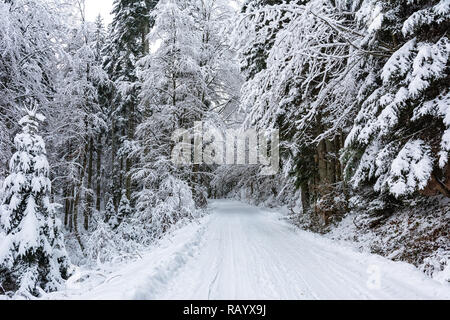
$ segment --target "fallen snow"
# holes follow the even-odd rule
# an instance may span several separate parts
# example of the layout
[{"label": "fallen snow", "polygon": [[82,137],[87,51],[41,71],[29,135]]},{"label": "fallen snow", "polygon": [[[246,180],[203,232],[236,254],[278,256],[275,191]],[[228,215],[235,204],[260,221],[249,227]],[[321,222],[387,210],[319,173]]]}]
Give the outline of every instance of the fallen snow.
[{"label": "fallen snow", "polygon": [[222,200],[210,202],[212,214],[178,230],[164,239],[139,260],[119,267],[107,274],[84,270],[83,281],[70,280],[65,291],[47,295],[51,299],[239,299],[450,299],[450,285],[440,283],[427,277],[413,266],[406,263],[392,261],[377,255],[365,254],[321,236],[300,230],[281,220],[279,214],[235,201]]}]

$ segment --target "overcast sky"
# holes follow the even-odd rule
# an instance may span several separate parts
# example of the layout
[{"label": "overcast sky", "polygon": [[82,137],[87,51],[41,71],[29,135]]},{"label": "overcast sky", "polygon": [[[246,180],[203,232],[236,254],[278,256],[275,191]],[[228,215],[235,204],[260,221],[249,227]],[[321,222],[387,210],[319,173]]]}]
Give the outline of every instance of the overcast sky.
[{"label": "overcast sky", "polygon": [[115,0],[86,0],[86,15],[88,20],[90,21],[94,21],[98,14],[101,14],[104,20],[105,24],[109,24],[112,20],[112,18],[110,14],[112,10],[113,6],[113,1]]},{"label": "overcast sky", "polygon": [[[98,14],[101,14],[103,18],[106,25],[112,22],[112,18],[111,13],[113,6],[113,0],[86,0],[86,16],[89,21],[94,21]],[[239,8],[240,5],[236,4],[242,2],[242,0],[230,0],[230,4],[234,6],[235,8]]]}]

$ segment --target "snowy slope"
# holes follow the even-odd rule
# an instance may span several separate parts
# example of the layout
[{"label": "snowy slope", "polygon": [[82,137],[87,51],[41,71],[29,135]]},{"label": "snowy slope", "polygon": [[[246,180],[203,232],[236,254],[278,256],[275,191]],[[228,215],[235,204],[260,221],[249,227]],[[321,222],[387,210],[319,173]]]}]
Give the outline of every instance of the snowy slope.
[{"label": "snowy slope", "polygon": [[318,235],[297,230],[288,224],[279,220],[276,214],[238,202],[222,200],[211,202],[212,215],[201,220],[199,224],[193,224],[179,230],[147,254],[140,260],[119,269],[96,283],[91,279],[86,281],[77,288],[72,287],[61,293],[52,294],[48,298],[93,299],[450,299],[450,286],[441,284],[428,278],[414,267],[405,263],[393,262],[379,256],[359,253],[350,248],[346,248]]}]

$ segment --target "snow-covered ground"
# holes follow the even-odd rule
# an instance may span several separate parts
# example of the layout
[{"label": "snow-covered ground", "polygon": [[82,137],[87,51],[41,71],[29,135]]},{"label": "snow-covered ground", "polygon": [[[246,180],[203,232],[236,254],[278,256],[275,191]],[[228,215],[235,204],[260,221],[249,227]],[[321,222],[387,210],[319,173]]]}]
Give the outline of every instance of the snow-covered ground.
[{"label": "snow-covered ground", "polygon": [[65,291],[48,295],[49,299],[329,299],[450,299],[450,286],[428,278],[413,266],[405,263],[394,262],[376,255],[363,254],[321,236],[299,230],[280,220],[278,214],[235,201],[221,200],[211,202],[211,214],[198,222],[179,229],[168,236],[139,260],[119,267],[107,275],[91,273],[89,278],[81,282],[73,278]]}]

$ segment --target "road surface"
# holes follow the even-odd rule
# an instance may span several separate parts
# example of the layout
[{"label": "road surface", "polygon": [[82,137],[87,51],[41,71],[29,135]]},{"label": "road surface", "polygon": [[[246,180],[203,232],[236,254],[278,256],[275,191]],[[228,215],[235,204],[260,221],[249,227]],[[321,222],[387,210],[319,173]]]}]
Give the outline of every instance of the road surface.
[{"label": "road surface", "polygon": [[379,256],[360,253],[354,249],[337,244],[322,236],[299,230],[279,219],[278,214],[235,201],[221,200],[211,203],[211,214],[197,224],[193,223],[177,231],[141,259],[123,267],[109,275],[109,279],[98,284],[91,283],[89,288],[83,287],[66,293],[66,297],[89,299],[243,299],[273,299],[450,299],[450,285],[442,284],[427,277],[411,265],[388,260]]}]

